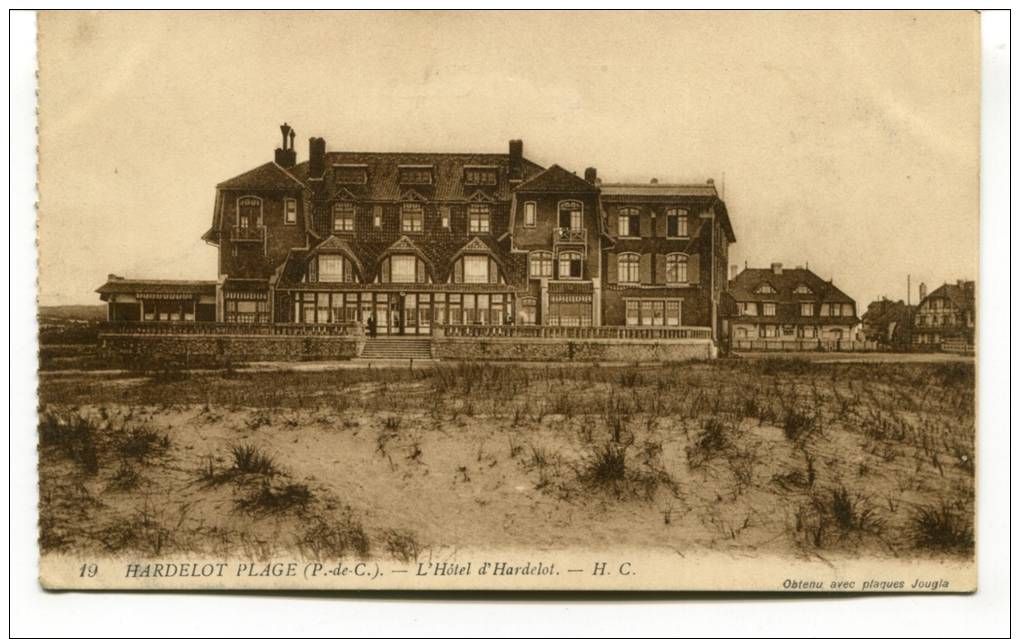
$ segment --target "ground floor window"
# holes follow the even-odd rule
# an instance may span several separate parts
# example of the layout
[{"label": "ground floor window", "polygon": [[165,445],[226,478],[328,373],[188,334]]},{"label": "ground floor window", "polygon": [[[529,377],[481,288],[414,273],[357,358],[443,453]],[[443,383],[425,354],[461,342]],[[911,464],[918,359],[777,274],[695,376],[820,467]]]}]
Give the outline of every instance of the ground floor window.
[{"label": "ground floor window", "polygon": [[519,323],[523,325],[532,325],[536,324],[537,318],[537,300],[534,298],[525,298],[520,301],[519,308]]},{"label": "ground floor window", "polygon": [[813,326],[800,326],[798,329],[798,338],[817,338],[818,334],[817,327]]},{"label": "ground floor window", "polygon": [[774,338],[779,336],[779,331],[778,326],[769,324],[765,325],[759,325],[759,337],[768,338]]},{"label": "ground floor window", "polygon": [[677,299],[628,299],[624,301],[626,306],[625,320],[627,326],[681,326],[681,301]]},{"label": "ground floor window", "polygon": [[142,302],[142,316],[145,321],[195,321],[195,303],[193,299],[146,299]]},{"label": "ground floor window", "polygon": [[592,295],[580,295],[556,294],[549,297],[548,315],[543,323],[553,326],[592,326]]},{"label": "ground floor window", "polygon": [[514,315],[512,295],[500,293],[394,292],[297,292],[293,294],[292,321],[298,323],[321,323],[360,322],[366,326],[370,318],[374,320],[376,333],[381,335],[404,334],[430,334],[433,324],[508,324]]},{"label": "ground floor window", "polygon": [[224,310],[225,321],[235,323],[268,323],[271,321],[267,299],[231,299],[229,298],[225,300]]}]

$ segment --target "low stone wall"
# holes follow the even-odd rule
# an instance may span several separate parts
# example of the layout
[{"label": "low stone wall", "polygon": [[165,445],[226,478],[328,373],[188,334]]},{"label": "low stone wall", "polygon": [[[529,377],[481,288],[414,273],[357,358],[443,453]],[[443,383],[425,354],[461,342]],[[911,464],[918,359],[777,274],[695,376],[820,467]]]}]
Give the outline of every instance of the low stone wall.
[{"label": "low stone wall", "polygon": [[433,339],[433,356],[445,360],[557,361],[597,362],[602,361],[678,361],[714,358],[717,351],[711,340],[686,340],[668,341],[551,339],[547,338],[458,338],[438,337]]},{"label": "low stone wall", "polygon": [[140,359],[167,358],[185,362],[248,361],[290,361],[350,359],[360,354],[363,343],[362,337],[310,336],[220,335],[171,334],[153,335],[118,334],[100,334],[100,342],[106,355],[112,358],[129,358],[136,357]]}]

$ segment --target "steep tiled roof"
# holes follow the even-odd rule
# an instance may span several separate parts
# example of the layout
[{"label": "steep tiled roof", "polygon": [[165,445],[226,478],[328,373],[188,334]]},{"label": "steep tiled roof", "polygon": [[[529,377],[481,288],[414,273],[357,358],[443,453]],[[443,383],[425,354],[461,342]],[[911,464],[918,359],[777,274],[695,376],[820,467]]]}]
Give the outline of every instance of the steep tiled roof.
[{"label": "steep tiled roof", "polygon": [[958,284],[944,284],[928,294],[927,298],[938,297],[943,297],[949,299],[954,306],[962,311],[973,310],[975,305],[975,293],[973,282],[967,282],[962,286]]},{"label": "steep tiled roof", "polygon": [[[371,200],[394,201],[401,199],[408,190],[416,190],[430,200],[463,200],[480,190],[497,199],[508,199],[510,195],[509,170],[509,155],[476,153],[396,153],[374,152],[328,152],[325,158],[325,172],[322,182],[325,191],[324,195],[328,200],[346,188],[355,198]],[[433,185],[401,185],[399,179],[400,166],[428,166],[433,168]],[[493,187],[482,187],[464,184],[464,168],[473,167],[493,167],[497,172],[497,185]],[[364,165],[369,179],[366,184],[339,184],[334,173],[336,165]],[[290,174],[305,184],[310,184],[308,162],[302,162],[289,169]],[[523,161],[525,180],[541,172],[543,168],[526,159]]]},{"label": "steep tiled roof", "polygon": [[217,189],[286,189],[303,188],[303,184],[298,181],[288,172],[274,162],[267,163],[218,184]]},{"label": "steep tiled roof", "polygon": [[534,192],[561,192],[584,191],[595,191],[596,187],[588,182],[558,165],[554,164],[544,171],[527,179],[517,187],[517,191]]},{"label": "steep tiled roof", "polygon": [[[784,303],[805,301],[848,303],[855,301],[831,283],[824,280],[808,269],[802,268],[783,268],[779,274],[768,268],[746,268],[729,282],[729,292],[735,301],[770,301]],[[811,291],[810,295],[794,293],[795,289],[802,283]],[[761,286],[767,282],[777,293],[768,293],[758,292]]]}]

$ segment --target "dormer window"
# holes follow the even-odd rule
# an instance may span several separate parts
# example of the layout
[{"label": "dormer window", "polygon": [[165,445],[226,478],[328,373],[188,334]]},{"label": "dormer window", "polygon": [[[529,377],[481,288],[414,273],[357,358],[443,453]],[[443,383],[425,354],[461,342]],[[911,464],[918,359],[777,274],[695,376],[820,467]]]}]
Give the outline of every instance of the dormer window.
[{"label": "dormer window", "polygon": [[433,171],[431,165],[412,166],[408,165],[399,167],[399,180],[401,185],[429,185],[433,184]]},{"label": "dormer window", "polygon": [[421,204],[415,203],[406,203],[402,205],[401,218],[401,230],[404,232],[421,232],[423,229],[423,208]]},{"label": "dormer window", "polygon": [[348,202],[334,203],[333,210],[333,230],[336,232],[347,232],[354,231],[355,211],[354,204]]},{"label": "dormer window", "polygon": [[497,182],[497,172],[495,167],[465,167],[464,172],[464,184],[468,186],[496,186]]},{"label": "dormer window", "polygon": [[475,234],[490,233],[490,208],[488,204],[471,204],[469,207],[469,233]]},{"label": "dormer window", "polygon": [[307,276],[307,281],[314,282],[355,282],[355,270],[351,261],[341,254],[335,253],[323,253],[315,257],[309,264]]},{"label": "dormer window", "polygon": [[806,285],[800,284],[794,289],[794,294],[801,295],[811,295],[814,293]]},{"label": "dormer window", "polygon": [[380,281],[384,283],[425,283],[429,281],[426,264],[422,259],[413,254],[393,254],[382,261],[380,273]]},{"label": "dormer window", "polygon": [[762,283],[755,291],[756,294],[774,294],[778,291],[768,283]]},{"label": "dormer window", "polygon": [[339,184],[367,184],[367,165],[343,164],[333,166],[335,181]]}]

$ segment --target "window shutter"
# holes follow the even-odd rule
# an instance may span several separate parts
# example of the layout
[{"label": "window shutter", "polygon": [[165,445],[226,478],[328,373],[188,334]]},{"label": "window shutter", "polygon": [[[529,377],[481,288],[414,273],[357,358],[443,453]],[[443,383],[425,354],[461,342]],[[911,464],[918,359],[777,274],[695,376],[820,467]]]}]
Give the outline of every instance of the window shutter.
[{"label": "window shutter", "polygon": [[642,284],[652,284],[652,254],[646,253],[641,255],[640,260],[640,280]]},{"label": "window shutter", "polygon": [[611,207],[608,214],[608,222],[610,235],[616,238],[619,234],[619,215],[616,207]]},{"label": "window shutter", "polygon": [[499,282],[498,264],[494,259],[490,258],[489,261],[489,271],[488,275],[490,284],[498,284]]},{"label": "window shutter", "polygon": [[651,220],[649,212],[639,212],[639,228],[641,237],[651,237]]},{"label": "window shutter", "polygon": [[463,259],[458,259],[454,266],[454,283],[462,283],[464,278],[464,266]]},{"label": "window shutter", "polygon": [[654,270],[655,274],[655,284],[666,284],[666,256],[663,254],[654,254],[655,266]]},{"label": "window shutter", "polygon": [[610,253],[608,256],[607,282],[611,284],[616,284],[618,281],[618,255],[615,253]]},{"label": "window shutter", "polygon": [[688,256],[687,269],[687,281],[693,284],[701,284],[700,275],[700,254],[696,253],[693,253]]},{"label": "window shutter", "polygon": [[665,211],[658,211],[655,218],[656,222],[655,226],[656,230],[655,235],[658,237],[667,237],[667,221],[668,217]]},{"label": "window shutter", "polygon": [[382,265],[381,282],[390,282],[390,258],[383,259]]}]

